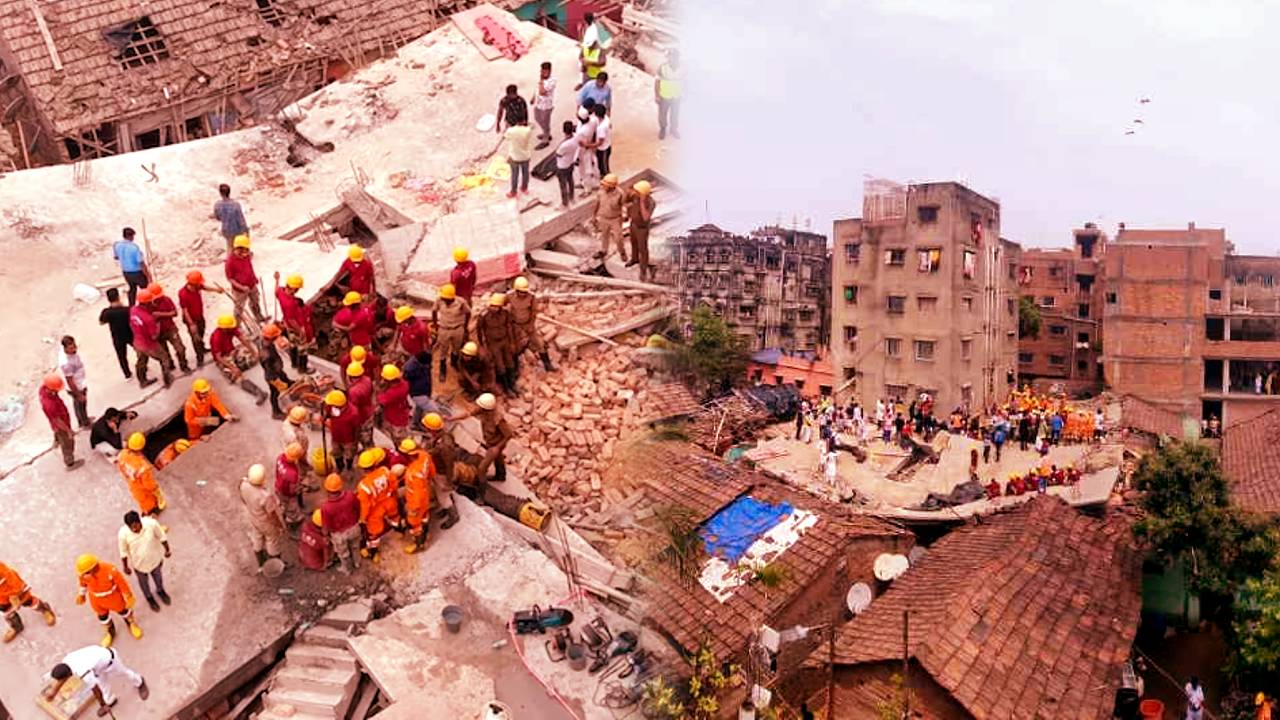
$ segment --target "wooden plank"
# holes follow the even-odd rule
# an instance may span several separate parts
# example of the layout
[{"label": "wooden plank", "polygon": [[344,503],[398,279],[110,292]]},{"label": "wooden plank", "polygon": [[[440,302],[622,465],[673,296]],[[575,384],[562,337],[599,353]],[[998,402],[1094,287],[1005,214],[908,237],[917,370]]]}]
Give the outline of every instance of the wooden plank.
[{"label": "wooden plank", "polygon": [[576,337],[567,337],[563,334],[557,335],[555,342],[560,349],[565,350],[590,343],[594,339],[599,339],[599,336],[610,337],[641,328],[659,321],[675,313],[675,308],[670,306],[664,306],[652,309],[609,328],[596,331],[598,335],[591,337],[580,335]]},{"label": "wooden plank", "polygon": [[537,274],[558,278],[571,282],[590,285],[641,290],[656,293],[671,293],[673,288],[666,286],[624,279],[601,276],[586,275],[556,270],[535,268],[530,268]]},{"label": "wooden plank", "polygon": [[544,315],[539,315],[540,318],[552,324],[572,331],[576,333],[599,341],[615,347],[619,346],[619,344],[608,338],[558,320],[554,318]]},{"label": "wooden plank", "polygon": [[34,15],[38,29],[43,38],[47,50],[53,65],[55,71],[61,72],[63,68],[61,60],[45,19],[36,1],[37,0],[28,0],[28,6]]},{"label": "wooden plank", "polygon": [[634,9],[631,5],[627,4],[623,8],[623,24],[630,24],[645,30],[655,31],[675,37],[679,35],[677,24],[659,16]]}]

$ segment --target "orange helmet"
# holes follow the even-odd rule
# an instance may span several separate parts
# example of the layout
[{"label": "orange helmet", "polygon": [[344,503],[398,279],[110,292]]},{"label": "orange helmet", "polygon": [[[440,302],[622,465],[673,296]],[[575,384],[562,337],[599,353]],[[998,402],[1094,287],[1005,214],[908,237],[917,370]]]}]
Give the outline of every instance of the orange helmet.
[{"label": "orange helmet", "polygon": [[281,328],[277,323],[273,322],[263,326],[262,333],[263,337],[272,340],[281,336]]},{"label": "orange helmet", "polygon": [[61,375],[54,373],[48,373],[43,379],[43,387],[56,392],[62,390],[64,386],[64,381]]},{"label": "orange helmet", "polygon": [[204,278],[202,272],[198,270],[192,270],[187,273],[186,280],[188,284],[197,285],[202,285],[204,282]]}]

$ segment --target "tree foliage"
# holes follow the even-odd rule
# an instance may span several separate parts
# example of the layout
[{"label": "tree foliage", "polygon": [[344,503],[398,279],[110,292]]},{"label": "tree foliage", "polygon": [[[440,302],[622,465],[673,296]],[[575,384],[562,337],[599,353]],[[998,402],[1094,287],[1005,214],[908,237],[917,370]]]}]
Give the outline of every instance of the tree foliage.
[{"label": "tree foliage", "polygon": [[1233,670],[1245,677],[1263,678],[1280,676],[1280,568],[1273,567],[1260,577],[1246,580],[1236,606],[1234,628],[1236,637],[1234,665]]},{"label": "tree foliage", "polygon": [[744,339],[732,331],[720,316],[716,315],[709,306],[699,305],[691,314],[692,334],[684,343],[677,345],[669,356],[673,372],[695,385],[699,391],[710,392],[726,390],[744,379],[748,358],[748,348]]},{"label": "tree foliage", "polygon": [[1019,300],[1019,314],[1018,319],[1019,337],[1038,338],[1042,323],[1041,313],[1033,298],[1028,296],[1022,296]]},{"label": "tree foliage", "polygon": [[704,646],[691,658],[692,672],[687,680],[675,685],[669,683],[660,676],[646,684],[644,692],[644,708],[650,716],[672,720],[713,720],[720,715],[720,694],[738,676],[739,668],[735,665],[724,665],[716,657],[713,651]]}]

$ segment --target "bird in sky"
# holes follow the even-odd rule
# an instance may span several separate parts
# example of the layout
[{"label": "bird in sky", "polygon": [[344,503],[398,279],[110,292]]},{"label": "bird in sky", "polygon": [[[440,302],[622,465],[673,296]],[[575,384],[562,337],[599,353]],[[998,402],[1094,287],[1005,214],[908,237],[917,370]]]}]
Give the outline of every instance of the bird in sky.
[{"label": "bird in sky", "polygon": [[1141,118],[1137,118],[1132,121],[1136,124],[1144,124],[1144,122]]},{"label": "bird in sky", "polygon": [[1139,100],[1140,104],[1146,104],[1151,102],[1150,98],[1149,98],[1144,97]]},{"label": "bird in sky", "polygon": [[1134,135],[1136,131],[1131,129],[1125,132],[1125,135]]}]

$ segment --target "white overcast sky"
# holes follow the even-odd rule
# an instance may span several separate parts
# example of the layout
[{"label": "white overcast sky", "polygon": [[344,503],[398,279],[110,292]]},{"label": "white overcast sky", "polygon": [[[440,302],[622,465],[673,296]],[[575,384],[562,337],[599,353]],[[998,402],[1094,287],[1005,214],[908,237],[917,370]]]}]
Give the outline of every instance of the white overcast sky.
[{"label": "white overcast sky", "polygon": [[[697,204],[692,225],[708,219],[728,229],[745,230],[762,223],[810,218],[814,229],[829,235],[833,218],[860,216],[864,174],[907,182],[959,180],[1002,203],[1002,235],[1028,246],[1067,245],[1072,228],[1093,220],[1111,234],[1122,220],[1132,227],[1224,227],[1240,253],[1273,254],[1280,250],[1280,94],[1274,82],[1280,63],[1280,3],[1249,0],[1075,0],[1058,3],[1041,0],[686,0],[682,44],[688,79],[681,142],[682,180]],[[1139,116],[1145,121],[1133,136],[1123,134]]]}]

